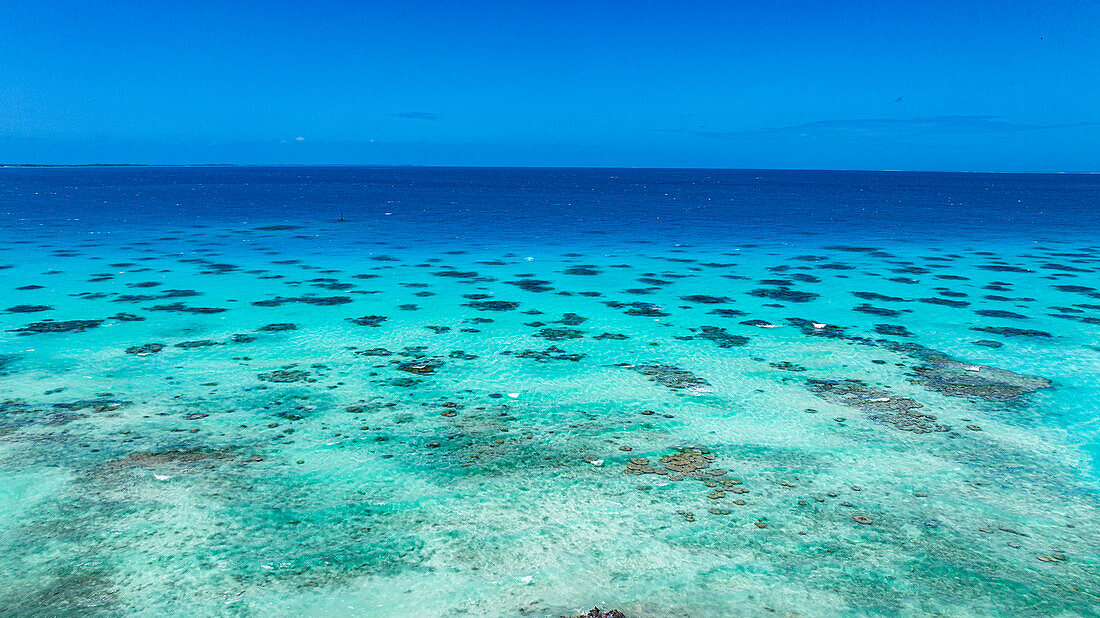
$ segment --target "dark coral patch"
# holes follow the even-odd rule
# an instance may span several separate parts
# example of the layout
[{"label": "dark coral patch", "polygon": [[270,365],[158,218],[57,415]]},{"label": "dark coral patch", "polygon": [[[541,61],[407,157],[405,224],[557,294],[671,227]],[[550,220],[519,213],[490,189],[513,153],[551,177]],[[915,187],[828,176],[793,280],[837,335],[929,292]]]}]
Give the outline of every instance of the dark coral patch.
[{"label": "dark coral patch", "polygon": [[181,302],[176,302],[165,305],[158,305],[146,308],[147,311],[170,312],[201,314],[214,314],[227,311],[229,309],[217,307],[195,307],[187,305]]},{"label": "dark coral patch", "polygon": [[1005,336],[1039,337],[1046,338],[1054,337],[1051,333],[1044,331],[1032,329],[1022,329],[1011,327],[972,327],[971,330],[979,332],[983,332]]},{"label": "dark coral patch", "polygon": [[892,336],[912,337],[913,333],[908,330],[905,326],[889,324],[876,324],[873,331],[878,334]]},{"label": "dark coral patch", "polygon": [[264,332],[280,332],[293,330],[297,330],[297,325],[292,323],[272,323],[260,327],[256,330]]},{"label": "dark coral patch", "polygon": [[884,317],[896,317],[903,314],[905,311],[872,306],[871,304],[863,303],[853,308],[854,311]]},{"label": "dark coral patch", "polygon": [[308,304],[318,306],[329,306],[346,304],[353,302],[353,298],[346,296],[340,296],[320,297],[316,296],[286,297],[278,296],[272,299],[252,302],[251,304],[255,306],[266,307],[274,307],[286,304],[299,303]]},{"label": "dark coral patch", "polygon": [[419,359],[398,364],[397,368],[398,370],[419,375],[429,375],[433,373],[444,364],[442,360],[436,359]]},{"label": "dark coral patch", "polygon": [[742,346],[748,343],[750,339],[745,336],[728,333],[725,328],[710,326],[702,326],[700,329],[700,334],[696,335],[695,338],[710,341],[721,348],[729,348]]},{"label": "dark coral patch", "polygon": [[567,275],[590,276],[601,274],[594,266],[583,265],[585,266],[577,266],[568,268],[562,272]]},{"label": "dark coral patch", "polygon": [[944,353],[912,343],[901,343],[882,340],[881,345],[894,351],[904,353],[922,361],[921,365],[913,367],[911,374],[916,382],[929,389],[950,396],[975,397],[995,401],[1008,401],[1041,389],[1051,388],[1052,384],[1050,380],[1041,377],[1017,373],[988,366],[961,362]]},{"label": "dark coral patch", "polygon": [[761,298],[765,298],[778,301],[800,303],[811,302],[819,297],[817,293],[794,290],[786,287],[778,287],[776,288],[758,288],[747,292],[748,295]]},{"label": "dark coral patch", "polygon": [[290,383],[310,380],[310,375],[308,371],[300,370],[275,370],[258,374],[257,378],[262,381],[276,383]]},{"label": "dark coral patch", "polygon": [[175,344],[175,347],[183,349],[195,349],[207,347],[217,346],[222,344],[216,341],[207,339],[195,340],[182,342]]},{"label": "dark coral patch", "polygon": [[543,328],[534,336],[546,339],[552,341],[562,341],[562,340],[579,338],[583,337],[583,331],[576,329],[567,329]]},{"label": "dark coral patch", "polygon": [[1008,319],[1028,319],[1028,316],[1009,311],[999,310],[978,310],[974,312],[985,317]]},{"label": "dark coral patch", "polygon": [[629,364],[621,364],[620,366],[626,367],[647,377],[651,380],[663,386],[674,390],[695,389],[705,388],[710,385],[707,381],[691,372],[672,365],[650,364],[633,365]]},{"label": "dark coral patch", "polygon": [[355,351],[355,355],[367,356],[382,357],[391,356],[394,352],[382,347],[368,349]]},{"label": "dark coral patch", "polygon": [[562,319],[555,322],[568,326],[576,326],[581,324],[589,319],[574,313],[568,312],[564,314]]},{"label": "dark coral patch", "polygon": [[545,292],[554,289],[548,285],[549,281],[530,278],[522,278],[504,283],[515,286],[526,291],[535,292]]},{"label": "dark coral patch", "polygon": [[53,307],[48,305],[25,305],[16,305],[8,308],[3,312],[10,313],[30,313],[48,311],[53,310]]},{"label": "dark coral patch", "polygon": [[995,349],[1003,347],[1004,344],[998,341],[992,340],[976,340],[971,343],[974,345],[991,348]]},{"label": "dark coral patch", "polygon": [[130,313],[124,312],[120,312],[108,317],[109,319],[118,321],[123,322],[128,322],[145,321],[147,318]]},{"label": "dark coral patch", "polygon": [[141,356],[152,355],[160,352],[165,347],[164,344],[156,343],[151,343],[130,347],[125,350],[125,353]]},{"label": "dark coral patch", "polygon": [[733,302],[733,300],[727,297],[721,296],[697,295],[681,296],[681,300],[691,303],[708,304],[727,304]]},{"label": "dark coral patch", "polygon": [[370,315],[357,318],[348,318],[346,320],[361,326],[378,327],[388,318],[386,316]]},{"label": "dark coral patch", "polygon": [[907,302],[907,299],[901,297],[891,296],[873,292],[856,291],[851,294],[863,300],[874,301],[897,302]]},{"label": "dark coral patch", "polygon": [[922,298],[918,301],[925,303],[958,308],[966,307],[971,303],[964,301],[957,301],[944,298],[934,297],[929,298]]},{"label": "dark coral patch", "polygon": [[27,335],[49,333],[82,332],[88,329],[98,327],[104,320],[82,320],[54,321],[48,320],[39,322],[32,323],[22,328],[12,330],[11,332],[17,332],[23,335]]},{"label": "dark coral patch", "polygon": [[518,352],[506,351],[500,353],[503,355],[510,355],[518,358],[532,360],[539,362],[564,361],[577,362],[584,359],[586,355],[569,353],[562,349],[554,345],[543,350],[536,350],[526,349]]},{"label": "dark coral patch", "polygon": [[631,316],[650,317],[665,317],[671,315],[659,305],[641,302],[627,303],[623,303],[615,301],[607,301],[606,303],[609,307],[616,308],[629,307],[624,313]]},{"label": "dark coral patch", "polygon": [[708,312],[707,315],[714,315],[727,318],[738,317],[742,317],[749,314],[741,310],[717,308]]},{"label": "dark coral patch", "polygon": [[480,311],[492,311],[497,312],[510,311],[515,309],[519,306],[518,302],[491,300],[476,300],[464,305]]},{"label": "dark coral patch", "polygon": [[910,398],[893,396],[888,391],[871,387],[860,380],[827,380],[811,379],[806,381],[810,391],[822,398],[832,402],[861,410],[873,421],[890,425],[900,430],[921,434],[933,432],[946,432],[951,430],[949,426],[937,423],[936,416],[916,411],[923,405]]}]

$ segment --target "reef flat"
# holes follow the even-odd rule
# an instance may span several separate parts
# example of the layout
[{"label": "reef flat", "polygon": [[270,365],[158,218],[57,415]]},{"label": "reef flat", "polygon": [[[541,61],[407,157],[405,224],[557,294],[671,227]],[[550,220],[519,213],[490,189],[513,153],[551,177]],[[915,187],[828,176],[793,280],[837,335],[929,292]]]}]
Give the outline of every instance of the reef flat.
[{"label": "reef flat", "polygon": [[[258,169],[212,170],[2,170],[0,235],[0,438],[0,613],[8,615],[426,615],[437,616],[1002,615],[1095,615],[1100,604],[1100,470],[1095,459],[1100,436],[1100,224],[1047,207],[1051,222],[967,224],[940,194],[949,189],[990,208],[1012,196],[1096,205],[1100,182],[938,177],[799,176],[639,171],[537,172],[393,170]],[[886,212],[906,200],[940,208],[949,225],[898,229],[888,212],[870,213],[860,229],[803,220],[791,192],[840,218],[851,214],[828,196],[856,186],[870,187]],[[738,205],[750,186],[769,213]],[[490,199],[478,227],[468,220],[470,204]],[[720,197],[733,204],[700,215],[699,205]]]}]

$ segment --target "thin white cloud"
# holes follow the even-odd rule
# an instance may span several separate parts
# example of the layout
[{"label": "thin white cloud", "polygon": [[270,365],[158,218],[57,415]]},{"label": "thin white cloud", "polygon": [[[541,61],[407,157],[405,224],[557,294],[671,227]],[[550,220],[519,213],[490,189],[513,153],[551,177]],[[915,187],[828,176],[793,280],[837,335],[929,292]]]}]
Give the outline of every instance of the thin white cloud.
[{"label": "thin white cloud", "polygon": [[742,139],[764,137],[816,138],[823,137],[866,138],[911,138],[931,135],[997,133],[1091,126],[1100,124],[1096,122],[1087,122],[1067,124],[1020,124],[1004,121],[995,116],[975,116],[943,116],[902,119],[856,119],[821,121],[778,127],[771,127],[741,131],[709,131],[671,130],[700,137],[724,139]]}]

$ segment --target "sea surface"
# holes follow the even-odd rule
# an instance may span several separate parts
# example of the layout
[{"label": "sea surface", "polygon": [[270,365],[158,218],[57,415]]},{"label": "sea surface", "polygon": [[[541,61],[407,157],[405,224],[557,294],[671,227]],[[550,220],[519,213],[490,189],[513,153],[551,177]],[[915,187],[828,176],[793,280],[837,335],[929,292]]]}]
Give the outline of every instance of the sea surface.
[{"label": "sea surface", "polygon": [[635,616],[1098,616],[1100,605],[1100,176],[766,171],[331,167],[0,168],[0,616],[569,616],[597,606]]}]

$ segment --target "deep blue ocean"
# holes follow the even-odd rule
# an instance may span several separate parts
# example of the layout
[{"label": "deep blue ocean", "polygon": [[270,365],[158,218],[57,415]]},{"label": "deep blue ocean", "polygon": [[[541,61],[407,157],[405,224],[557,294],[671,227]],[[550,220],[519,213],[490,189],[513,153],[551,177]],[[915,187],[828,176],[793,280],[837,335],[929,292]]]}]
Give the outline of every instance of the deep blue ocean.
[{"label": "deep blue ocean", "polygon": [[351,223],[381,227],[388,233],[428,235],[423,240],[458,240],[481,243],[534,242],[647,241],[659,244],[694,242],[734,243],[808,236],[894,240],[917,239],[955,240],[1014,239],[1028,242],[1047,235],[1082,234],[1085,241],[1100,231],[1100,175],[992,174],[746,170],[352,167],[92,167],[84,168],[7,168],[0,176],[5,232],[18,233],[30,224],[68,230],[66,226],[121,233],[124,227],[237,224],[283,220],[322,225],[344,216]]},{"label": "deep blue ocean", "polygon": [[536,169],[376,167],[0,167],[0,569],[0,615],[171,615],[564,616],[599,606],[632,616],[831,615],[1100,616],[1100,175],[978,174],[748,170]]}]

